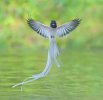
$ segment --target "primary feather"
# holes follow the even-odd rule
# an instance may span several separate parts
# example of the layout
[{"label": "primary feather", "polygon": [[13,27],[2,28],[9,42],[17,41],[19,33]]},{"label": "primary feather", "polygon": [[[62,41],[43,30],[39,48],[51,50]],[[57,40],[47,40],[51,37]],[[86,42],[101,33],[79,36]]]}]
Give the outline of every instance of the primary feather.
[{"label": "primary feather", "polygon": [[79,25],[81,20],[79,19],[75,19],[70,22],[66,23],[62,25],[57,28],[57,35],[60,37],[62,37],[66,35],[72,31]]},{"label": "primary feather", "polygon": [[46,38],[48,38],[49,32],[49,27],[45,25],[40,23],[40,22],[35,21],[32,19],[28,19],[27,21],[29,26],[35,31],[39,34]]}]

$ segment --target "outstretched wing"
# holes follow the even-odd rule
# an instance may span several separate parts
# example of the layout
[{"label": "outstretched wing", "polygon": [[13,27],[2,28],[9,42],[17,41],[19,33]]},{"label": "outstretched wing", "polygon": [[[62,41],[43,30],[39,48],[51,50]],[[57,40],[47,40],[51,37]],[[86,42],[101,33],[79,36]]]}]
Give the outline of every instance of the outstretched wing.
[{"label": "outstretched wing", "polygon": [[35,21],[32,19],[28,19],[27,21],[29,26],[35,31],[39,34],[46,38],[50,37],[49,36],[49,27],[44,25],[39,22]]},{"label": "outstretched wing", "polygon": [[57,34],[59,37],[63,37],[64,36],[75,29],[80,23],[81,20],[79,19],[75,19],[70,22],[66,23],[62,25],[57,28]]}]

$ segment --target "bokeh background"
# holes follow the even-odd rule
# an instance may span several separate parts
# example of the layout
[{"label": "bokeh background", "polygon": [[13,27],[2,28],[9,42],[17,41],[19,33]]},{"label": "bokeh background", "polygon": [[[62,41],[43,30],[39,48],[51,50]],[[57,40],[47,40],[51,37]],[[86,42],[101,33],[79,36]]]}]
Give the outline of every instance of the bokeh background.
[{"label": "bokeh background", "polygon": [[[16,0],[0,0],[0,99],[3,100],[35,100],[58,100],[56,99],[65,100],[90,100],[92,99],[97,100],[102,100],[103,96],[102,97],[103,91],[103,72],[102,74],[103,68],[103,30],[103,0]],[[46,63],[48,46],[49,46],[48,39],[44,39],[44,38],[40,36],[31,29],[29,27],[27,24],[27,18],[32,18],[36,20],[49,26],[50,22],[52,19],[57,21],[58,26],[79,17],[82,21],[79,27],[69,35],[65,37],[61,38],[57,38],[57,43],[61,49],[61,54],[59,58],[62,67],[58,70],[54,64],[54,66],[48,76],[42,79],[35,81],[24,86],[24,91],[20,92],[20,88],[11,88],[11,86],[18,82],[22,81],[23,79],[32,75],[33,74],[41,72],[44,68]]]},{"label": "bokeh background", "polygon": [[72,47],[80,48],[102,48],[103,46],[102,42],[103,42],[102,36],[103,28],[102,30],[103,22],[103,9],[102,4],[103,4],[102,0],[84,0],[86,1],[78,0],[49,0],[51,1],[43,0],[18,0],[19,1],[11,0],[1,0],[0,7],[0,48],[4,48],[11,47],[11,49],[27,47],[27,48],[31,47],[35,48],[37,46],[36,43],[40,45],[46,46],[47,44],[45,40],[36,34],[27,26],[27,21],[26,23],[27,18],[32,18],[45,24],[49,25],[51,20],[53,19],[57,21],[58,25],[60,25],[71,20],[75,18],[79,18],[82,19],[82,23],[81,24],[76,31],[75,31],[69,36],[65,39],[64,38],[62,43],[60,39],[60,41],[58,41],[60,44],[65,46],[69,48]]}]

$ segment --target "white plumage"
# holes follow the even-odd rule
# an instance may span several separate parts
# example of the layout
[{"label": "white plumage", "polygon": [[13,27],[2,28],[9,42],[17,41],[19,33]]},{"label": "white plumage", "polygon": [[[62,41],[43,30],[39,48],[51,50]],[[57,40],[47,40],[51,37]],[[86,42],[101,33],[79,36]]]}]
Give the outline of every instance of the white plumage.
[{"label": "white plumage", "polygon": [[50,70],[52,66],[52,62],[56,62],[54,63],[58,66],[56,67],[60,67],[60,66],[57,60],[57,56],[59,55],[59,51],[57,46],[56,43],[56,38],[57,36],[62,37],[66,35],[76,28],[80,23],[80,19],[75,19],[58,27],[57,26],[55,21],[51,21],[51,27],[45,26],[47,25],[42,24],[39,22],[35,21],[32,19],[28,19],[28,25],[35,31],[42,36],[49,39],[50,43],[50,47],[48,51],[48,55],[47,62],[45,68],[41,73],[33,75],[22,82],[15,85],[12,87],[16,87],[16,86],[25,84],[34,80],[38,79],[47,75]]}]

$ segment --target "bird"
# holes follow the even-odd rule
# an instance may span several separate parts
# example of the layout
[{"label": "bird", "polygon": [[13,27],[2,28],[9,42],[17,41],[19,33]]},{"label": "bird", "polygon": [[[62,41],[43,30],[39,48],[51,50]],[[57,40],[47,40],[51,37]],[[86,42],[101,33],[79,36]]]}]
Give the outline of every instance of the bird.
[{"label": "bird", "polygon": [[[51,68],[52,64],[52,62],[56,62],[54,63],[58,66],[56,67],[60,67],[60,65],[58,61],[57,62],[57,57],[60,53],[56,43],[56,38],[59,37],[63,37],[67,35],[74,30],[75,30],[80,23],[81,21],[81,19],[77,18],[72,20],[69,22],[62,24],[64,25],[57,26],[57,22],[55,20],[51,20],[50,25],[51,26],[47,26],[39,22],[34,20],[31,18],[30,17],[27,21],[27,23],[32,30],[33,30],[43,37],[49,39],[49,44],[50,44],[48,52],[48,56],[46,65],[44,69],[41,73],[33,75],[22,82],[15,85],[12,87],[16,87],[16,86],[25,84],[34,80],[36,80],[45,76],[48,74]],[[31,80],[28,80],[29,79]]]},{"label": "bird", "polygon": [[50,38],[48,39],[52,38],[52,35],[55,39],[56,37],[57,36],[62,37],[68,34],[72,31],[80,24],[81,20],[82,19],[76,18],[78,19],[75,19],[62,25],[58,27],[57,28],[57,24],[55,20],[51,20],[50,27],[47,26],[39,22],[35,21],[32,19],[28,19],[27,21],[29,26],[36,32],[42,36],[46,38]]}]

